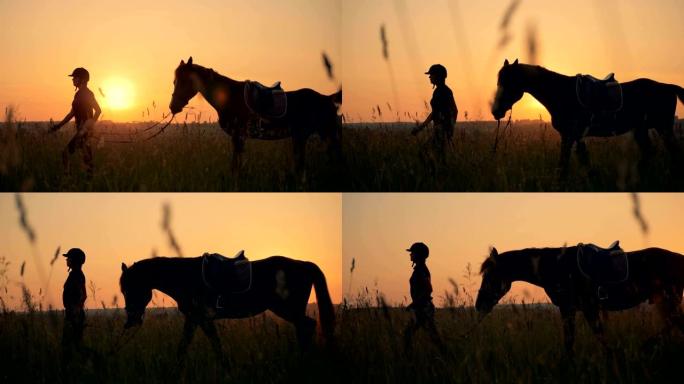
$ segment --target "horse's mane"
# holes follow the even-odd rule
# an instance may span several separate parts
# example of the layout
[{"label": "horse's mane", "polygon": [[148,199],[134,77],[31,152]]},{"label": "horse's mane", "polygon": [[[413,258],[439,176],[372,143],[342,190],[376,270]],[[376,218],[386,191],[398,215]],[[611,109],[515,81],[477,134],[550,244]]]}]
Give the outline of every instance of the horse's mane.
[{"label": "horse's mane", "polygon": [[497,256],[496,261],[489,257],[484,260],[480,267],[480,274],[483,274],[485,271],[499,263],[504,263],[512,259],[515,259],[524,255],[525,257],[536,256],[542,257],[551,255],[556,256],[561,252],[564,252],[569,249],[574,247],[569,247],[564,247],[526,248],[524,249],[507,251],[502,253]]},{"label": "horse's mane", "polygon": [[[178,71],[184,66],[186,70],[194,71],[192,72],[198,73],[202,76],[206,77],[214,81],[229,83],[235,83],[239,81],[234,80],[217,72],[211,68],[208,68],[198,64],[192,64],[186,64],[183,66],[179,66],[176,70],[175,75],[178,76]],[[189,70],[187,66],[190,66]]]}]

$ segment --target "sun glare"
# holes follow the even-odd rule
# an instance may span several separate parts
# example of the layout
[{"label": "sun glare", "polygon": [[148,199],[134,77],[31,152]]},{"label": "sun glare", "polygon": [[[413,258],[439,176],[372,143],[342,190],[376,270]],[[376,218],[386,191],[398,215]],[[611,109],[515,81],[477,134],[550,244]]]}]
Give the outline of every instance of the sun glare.
[{"label": "sun glare", "polygon": [[134,89],[133,85],[129,80],[115,77],[105,80],[101,89],[101,96],[104,96],[105,103],[110,109],[117,110],[122,110],[130,108],[133,104],[134,100]]}]

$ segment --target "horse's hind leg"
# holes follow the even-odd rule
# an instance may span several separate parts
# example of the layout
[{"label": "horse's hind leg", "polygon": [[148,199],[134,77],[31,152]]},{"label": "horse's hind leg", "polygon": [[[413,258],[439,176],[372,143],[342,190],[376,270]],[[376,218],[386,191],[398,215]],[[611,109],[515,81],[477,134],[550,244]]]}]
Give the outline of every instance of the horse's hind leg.
[{"label": "horse's hind leg", "polygon": [[280,305],[270,308],[276,315],[294,324],[296,331],[296,335],[298,342],[301,347],[306,348],[311,345],[316,327],[316,320],[305,315],[306,305],[302,308],[296,308],[290,307],[285,303]]},{"label": "horse's hind leg", "polygon": [[639,128],[634,131],[634,137],[636,142],[640,149],[641,153],[641,160],[642,166],[650,161],[654,153],[652,143],[648,133],[648,129],[644,128]]}]

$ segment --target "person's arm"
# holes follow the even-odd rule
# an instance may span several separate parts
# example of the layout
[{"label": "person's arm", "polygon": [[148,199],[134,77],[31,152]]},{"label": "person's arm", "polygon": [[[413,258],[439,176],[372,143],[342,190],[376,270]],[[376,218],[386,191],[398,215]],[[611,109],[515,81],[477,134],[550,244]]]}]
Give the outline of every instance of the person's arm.
[{"label": "person's arm", "polygon": [[101,114],[101,109],[94,96],[94,94],[92,100],[93,105],[92,106],[95,112],[93,118],[94,122],[95,120],[96,122]]},{"label": "person's arm", "polygon": [[64,118],[61,122],[50,127],[49,132],[54,132],[58,130],[64,125],[71,120],[74,116],[74,112],[73,107],[70,111]]},{"label": "person's arm", "polygon": [[433,118],[433,114],[432,112],[427,116],[426,120],[422,123],[418,125],[413,129],[412,128],[411,134],[415,135],[416,134],[418,133],[430,123],[428,122],[431,122]]}]

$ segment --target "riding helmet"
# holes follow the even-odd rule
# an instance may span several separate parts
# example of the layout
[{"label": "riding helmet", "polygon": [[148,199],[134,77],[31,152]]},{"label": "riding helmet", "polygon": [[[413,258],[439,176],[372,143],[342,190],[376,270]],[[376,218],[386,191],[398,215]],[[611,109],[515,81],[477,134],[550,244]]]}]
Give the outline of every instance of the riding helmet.
[{"label": "riding helmet", "polygon": [[81,265],[85,263],[86,257],[85,253],[79,248],[72,248],[66,253],[61,256],[63,256],[73,260],[75,262]]},{"label": "riding helmet", "polygon": [[443,65],[439,64],[433,64],[425,74],[431,74],[439,78],[441,78],[446,79],[447,75],[447,70]]},{"label": "riding helmet", "polygon": [[86,81],[89,81],[89,73],[86,69],[82,67],[77,67],[79,68],[74,69],[72,73],[68,76],[72,77],[76,77]]},{"label": "riding helmet", "polygon": [[426,259],[429,255],[429,249],[427,245],[421,242],[417,242],[417,243],[412,244],[410,248],[405,251],[411,252],[417,257]]}]

